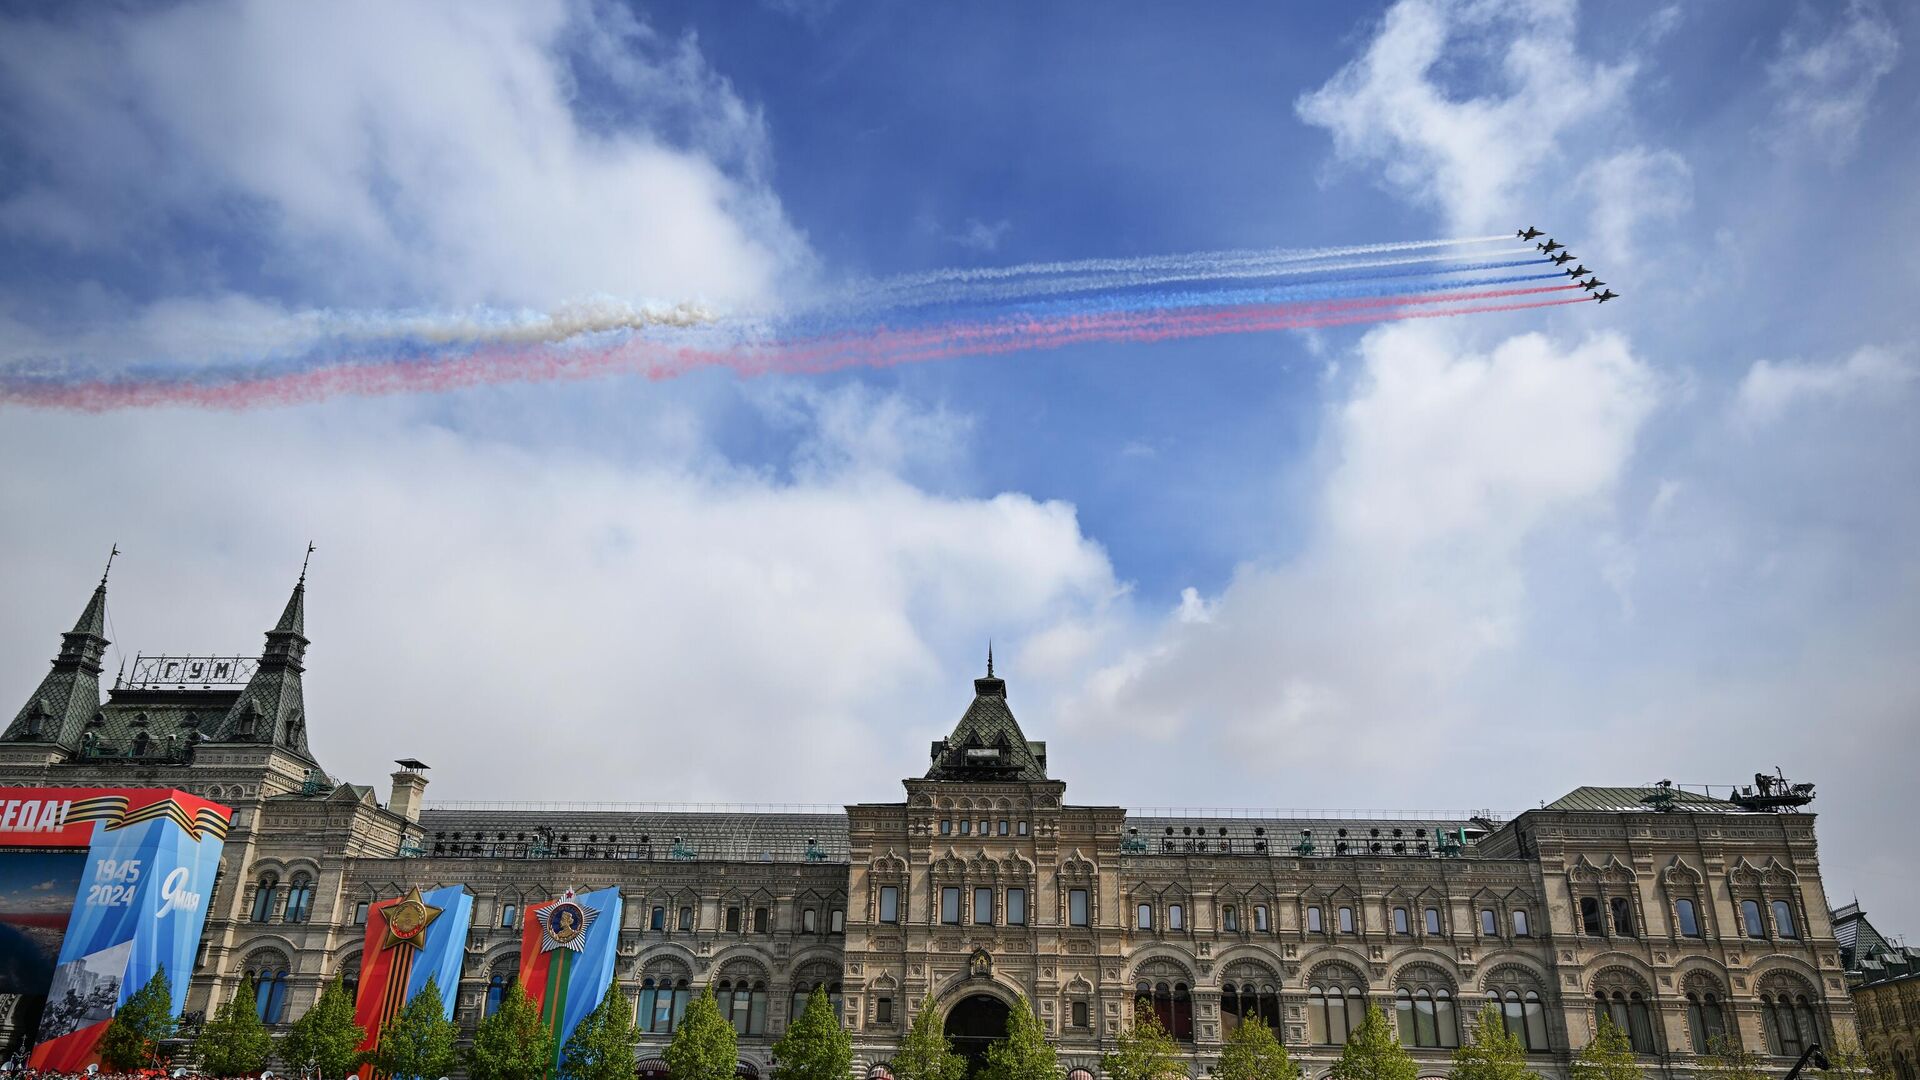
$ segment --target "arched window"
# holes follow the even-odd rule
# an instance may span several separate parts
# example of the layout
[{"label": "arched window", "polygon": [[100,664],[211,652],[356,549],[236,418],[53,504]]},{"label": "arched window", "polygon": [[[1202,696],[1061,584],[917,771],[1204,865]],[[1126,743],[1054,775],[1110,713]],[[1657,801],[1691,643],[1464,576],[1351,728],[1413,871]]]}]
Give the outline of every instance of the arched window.
[{"label": "arched window", "polygon": [[269,874],[262,876],[257,884],[253,905],[249,915],[252,922],[266,922],[270,917],[273,909],[278,878]]},{"label": "arched window", "polygon": [[1254,906],[1254,929],[1259,932],[1265,932],[1269,929],[1268,916],[1268,907],[1264,903]]},{"label": "arched window", "polygon": [[516,971],[508,970],[504,966],[495,970],[489,980],[483,1005],[483,1016],[493,1016],[499,1009],[517,976]]},{"label": "arched window", "polygon": [[1178,931],[1184,929],[1184,909],[1182,904],[1171,904],[1168,909],[1168,929]]},{"label": "arched window", "polygon": [[1230,981],[1223,984],[1221,997],[1222,1037],[1229,1035],[1245,1020],[1258,1019],[1274,1032],[1277,1039],[1282,1036],[1284,1030],[1281,1025],[1278,987],[1271,981],[1247,981],[1238,982]]},{"label": "arched window", "polygon": [[1410,932],[1409,910],[1404,907],[1394,907],[1393,912],[1393,928],[1395,933],[1404,935]]},{"label": "arched window", "polygon": [[1645,996],[1638,990],[1624,992],[1616,989],[1610,992],[1603,990],[1596,992],[1596,1024],[1602,1019],[1609,1020],[1628,1036],[1632,1048],[1636,1053],[1651,1054],[1656,1052],[1649,1005]]},{"label": "arched window", "polygon": [[1702,936],[1694,902],[1690,899],[1682,898],[1677,900],[1675,905],[1679,929],[1682,936],[1697,938]]},{"label": "arched window", "polygon": [[1426,933],[1439,935],[1442,931],[1440,913],[1439,909],[1434,907],[1427,907],[1424,912]]},{"label": "arched window", "polygon": [[500,927],[505,928],[511,928],[515,926],[517,915],[517,905],[510,902],[503,902],[500,908]]},{"label": "arched window", "polygon": [[1630,902],[1624,897],[1614,897],[1611,901],[1612,914],[1615,933],[1621,936],[1632,937],[1635,933],[1633,914]]},{"label": "arched window", "polygon": [[1306,910],[1306,928],[1308,932],[1317,933],[1322,931],[1321,909],[1316,906],[1309,906]]},{"label": "arched window", "polygon": [[1510,912],[1510,917],[1514,935],[1518,937],[1530,936],[1530,928],[1528,914],[1524,909],[1515,909]]},{"label": "arched window", "polygon": [[1742,901],[1741,909],[1746,937],[1753,939],[1764,939],[1766,935],[1758,902],[1750,899]]},{"label": "arched window", "polygon": [[288,973],[286,961],[276,954],[249,964],[244,976],[253,984],[259,1018],[265,1023],[276,1024],[283,1021],[287,1000],[287,981]]},{"label": "arched window", "polygon": [[1793,939],[1798,937],[1797,931],[1790,904],[1784,900],[1774,900],[1771,905],[1774,918],[1775,929],[1779,937],[1786,939]]},{"label": "arched window", "polygon": [[690,998],[690,989],[688,978],[664,974],[643,977],[636,1018],[639,1029],[644,1032],[670,1034],[677,1028]]},{"label": "arched window", "polygon": [[1164,980],[1153,982],[1142,980],[1136,986],[1136,1009],[1150,1009],[1162,1028],[1177,1041],[1191,1041],[1193,1037],[1191,994],[1188,985],[1182,981],[1171,982]]},{"label": "arched window", "polygon": [[1229,932],[1236,932],[1238,928],[1237,914],[1234,905],[1224,905],[1222,909],[1222,930]]},{"label": "arched window", "polygon": [[357,1002],[361,966],[360,959],[356,958],[347,962],[342,968],[340,974],[342,988],[349,1002]]},{"label": "arched window", "polygon": [[314,889],[311,877],[304,872],[294,875],[289,888],[284,922],[293,923],[305,923],[310,918],[314,895]]},{"label": "arched window", "polygon": [[1591,896],[1580,897],[1580,907],[1582,928],[1588,936],[1606,936],[1606,927],[1599,899]]},{"label": "arched window", "polygon": [[1344,906],[1338,909],[1340,933],[1351,934],[1355,932],[1355,924],[1353,908]]},{"label": "arched window", "polygon": [[1696,1056],[1715,1053],[1723,1049],[1728,1037],[1725,1014],[1718,993],[1697,987],[1686,994],[1688,1026]]},{"label": "arched window", "polygon": [[1528,1052],[1539,1052],[1549,1049],[1543,1001],[1537,991],[1527,990],[1524,995],[1518,990],[1510,989],[1501,994],[1497,992],[1489,994],[1489,1000],[1499,997],[1502,1023],[1507,1033],[1519,1041]]},{"label": "arched window", "polygon": [[834,976],[833,969],[827,966],[813,966],[801,977],[795,980],[791,993],[788,1026],[792,1025],[806,1010],[811,993],[814,988],[822,986],[826,988],[829,1003],[836,1017],[843,1014],[842,984],[832,980]]},{"label": "arched window", "polygon": [[1775,976],[1762,983],[1760,997],[1763,1021],[1770,1053],[1785,1057],[1797,1057],[1810,1043],[1823,1041],[1814,1007],[1803,985],[1781,976]]},{"label": "arched window", "polygon": [[732,980],[724,979],[716,984],[716,999],[722,1015],[730,1022],[738,1035],[756,1035],[764,1032],[767,993],[765,981]]},{"label": "arched window", "polygon": [[1401,1044],[1406,1046],[1428,1048],[1451,1048],[1459,1046],[1459,1030],[1452,992],[1431,969],[1416,969],[1409,973],[1396,993],[1396,1009]]},{"label": "arched window", "polygon": [[1308,1041],[1318,1045],[1344,1045],[1351,1031],[1363,1021],[1367,1007],[1366,992],[1356,976],[1336,966],[1325,969],[1324,977],[1316,980],[1308,986]]},{"label": "arched window", "polygon": [[1142,903],[1137,906],[1136,926],[1140,929],[1151,929],[1153,925],[1153,913],[1151,903]]}]

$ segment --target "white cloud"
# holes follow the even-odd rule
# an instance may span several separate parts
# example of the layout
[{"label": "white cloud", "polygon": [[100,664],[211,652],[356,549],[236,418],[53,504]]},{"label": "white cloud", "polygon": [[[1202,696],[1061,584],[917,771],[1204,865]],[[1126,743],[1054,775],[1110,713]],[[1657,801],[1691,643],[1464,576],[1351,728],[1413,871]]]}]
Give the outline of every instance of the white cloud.
[{"label": "white cloud", "polygon": [[[881,798],[919,761],[915,748],[952,725],[984,640],[1038,635],[1105,604],[1117,591],[1105,553],[1081,534],[1072,507],[1008,493],[988,498],[938,497],[851,457],[796,484],[732,466],[702,446],[683,458],[623,465],[598,453],[511,447],[426,426],[399,406],[218,416],[168,411],[88,418],[23,412],[0,427],[0,457],[44,461],[45,445],[84,447],[48,467],[0,475],[0,541],[18,575],[0,637],[0,686],[27,693],[98,573],[95,548],[117,539],[126,554],[114,569],[111,635],[121,650],[254,650],[284,599],[309,534],[319,545],[309,583],[308,703],[316,749],[330,770],[363,783],[383,776],[387,759],[413,753],[435,766],[440,797]],[[877,440],[849,433],[865,418],[883,428],[916,423],[899,402],[812,395],[795,406],[857,448]]]},{"label": "white cloud", "polygon": [[1768,68],[1769,84],[1775,95],[1775,146],[1788,153],[1808,146],[1836,164],[1851,156],[1865,123],[1877,84],[1894,69],[1901,48],[1897,29],[1872,0],[1851,0],[1829,25],[1819,28],[1804,24],[1783,33],[1776,56]]},{"label": "white cloud", "polygon": [[1762,359],[1754,363],[1740,383],[1735,397],[1735,417],[1749,425],[1764,425],[1776,420],[1784,413],[1802,403],[1877,396],[1896,391],[1920,377],[1920,371],[1905,355],[1885,347],[1870,346],[1859,349],[1844,360],[1830,363],[1775,362]]},{"label": "white cloud", "polygon": [[[1650,371],[1617,336],[1601,336],[1570,344],[1526,334],[1479,354],[1434,325],[1402,325],[1368,333],[1359,349],[1363,373],[1351,399],[1331,407],[1318,530],[1305,551],[1282,566],[1244,566],[1223,594],[1206,604],[1190,589],[1177,610],[1118,659],[1095,672],[1067,711],[1076,725],[1160,735],[1204,729],[1215,752],[1226,745],[1273,751],[1338,726],[1343,738],[1371,746],[1370,765],[1392,769],[1428,759],[1464,719],[1447,711],[1479,660],[1515,645],[1527,616],[1525,552],[1535,535],[1570,520],[1606,521],[1613,492],[1659,392]],[[1411,742],[1397,738],[1415,726],[1425,735]],[[1257,768],[1258,755],[1237,760]]]},{"label": "white cloud", "polygon": [[1639,261],[1638,241],[1652,228],[1676,222],[1693,207],[1693,172],[1683,157],[1671,151],[1634,146],[1592,163],[1581,175],[1580,183],[1590,202],[1589,230],[1583,244],[1591,246],[1598,260],[1603,260],[1611,267],[1625,269]]},{"label": "white cloud", "polygon": [[[391,308],[420,304],[533,306],[605,294],[624,300],[768,301],[808,257],[767,184],[766,135],[761,117],[708,68],[690,41],[666,42],[615,5],[548,0],[507,5],[392,5],[363,0],[319,6],[205,0],[154,10],[79,13],[73,26],[9,17],[0,31],[6,128],[47,171],[0,205],[0,229],[65,243],[89,253],[132,251],[159,263],[156,276],[186,301],[223,297],[232,273],[192,253],[190,239],[244,225],[268,285],[291,283],[300,299]],[[592,115],[577,115],[576,77],[584,70],[614,90]]]},{"label": "white cloud", "polygon": [[[1527,183],[1545,169],[1564,175],[1565,163],[1558,151],[1563,137],[1622,106],[1635,69],[1631,63],[1605,64],[1581,56],[1575,44],[1576,7],[1556,3],[1496,4],[1403,0],[1390,10],[1364,52],[1320,88],[1295,102],[1300,118],[1330,131],[1339,160],[1378,168],[1389,187],[1442,212],[1455,230],[1511,229]],[[1496,40],[1505,46],[1483,66],[1489,84],[1463,89],[1447,84],[1446,77]]]}]

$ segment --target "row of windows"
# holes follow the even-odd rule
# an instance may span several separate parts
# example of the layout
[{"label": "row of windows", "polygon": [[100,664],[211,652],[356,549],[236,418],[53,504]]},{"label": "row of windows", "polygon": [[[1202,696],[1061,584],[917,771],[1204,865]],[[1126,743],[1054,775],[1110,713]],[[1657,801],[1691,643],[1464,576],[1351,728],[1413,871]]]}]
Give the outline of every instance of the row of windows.
[{"label": "row of windows", "polygon": [[[1007,819],[994,820],[982,818],[977,820],[977,833],[981,836],[997,835],[1002,836],[1017,835],[1022,837],[1029,835],[1029,825],[1027,821],[1011,822]],[[960,819],[957,823],[957,834],[963,836],[975,835],[975,819]],[[941,819],[938,826],[939,835],[946,836],[955,835],[956,823],[953,819]]]},{"label": "row of windows", "polygon": [[[995,890],[990,887],[977,887],[972,890],[971,922],[976,925],[995,925]],[[1026,889],[1022,888],[1007,888],[1005,892],[1005,925],[1022,926],[1027,923]],[[963,890],[958,887],[943,887],[940,892],[940,919],[943,924],[957,925],[962,922],[961,900]]]},{"label": "row of windows", "polygon": [[[1580,899],[1582,929],[1588,936],[1608,936],[1609,923],[1598,897],[1587,896]],[[1632,905],[1625,897],[1612,897],[1608,903],[1613,936],[1637,937]],[[1675,900],[1676,923],[1681,937],[1702,938],[1704,933],[1695,902],[1687,897]],[[1745,937],[1764,941],[1768,936],[1760,902],[1749,899],[1741,902],[1741,917]],[[1785,900],[1773,900],[1771,904],[1775,937],[1796,940],[1799,936],[1791,905]]]},{"label": "row of windows", "polygon": [[[692,991],[686,979],[659,979],[644,978],[634,1020],[640,1032],[673,1033],[681,1023]],[[765,1030],[768,991],[764,982],[731,981],[723,979],[715,984],[716,999],[722,1015],[731,1021],[737,1033],[742,1035],[763,1034]],[[839,1014],[843,1001],[840,982],[813,984],[801,982],[794,985],[789,1004],[789,1017],[796,1021],[803,1013],[815,985],[825,985],[832,1009]],[[885,1017],[877,1017],[881,1023],[891,1023],[891,999],[882,999],[887,1005]]]},{"label": "row of windows", "polygon": [[[1499,937],[1501,930],[1500,914],[1496,909],[1489,908],[1480,910],[1480,934],[1490,937]],[[1516,938],[1530,936],[1530,920],[1526,910],[1515,908],[1508,913],[1508,921]],[[1393,934],[1411,935],[1411,913],[1407,907],[1394,907],[1392,911]],[[1437,935],[1442,933],[1442,917],[1439,907],[1426,907],[1423,913],[1423,923],[1426,934]],[[1356,932],[1355,908],[1343,906],[1337,909],[1338,933],[1351,934]],[[1306,908],[1306,931],[1310,933],[1324,933],[1325,928],[1321,910],[1317,905]]]},{"label": "row of windows", "polygon": [[[310,920],[315,891],[312,878],[303,872],[294,876],[287,890],[283,921],[289,923],[304,923]],[[278,881],[274,875],[266,875],[259,879],[249,920],[258,923],[268,922],[274,910]]]}]

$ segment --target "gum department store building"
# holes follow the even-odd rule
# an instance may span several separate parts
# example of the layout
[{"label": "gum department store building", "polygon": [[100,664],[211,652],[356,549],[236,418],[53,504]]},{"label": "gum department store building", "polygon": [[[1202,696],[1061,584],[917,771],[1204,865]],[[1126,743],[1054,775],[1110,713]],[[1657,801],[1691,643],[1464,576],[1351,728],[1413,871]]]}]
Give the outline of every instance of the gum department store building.
[{"label": "gum department store building", "polygon": [[[1135,815],[1122,807],[1075,805],[1010,710],[1006,683],[989,672],[902,801],[850,805],[840,814],[431,808],[420,763],[403,760],[388,794],[329,776],[310,750],[304,701],[304,577],[254,659],[142,657],[102,700],[106,583],[103,577],[38,688],[15,688],[23,703],[0,739],[0,783],[11,786],[172,786],[235,807],[187,1007],[207,1012],[252,979],[270,1023],[296,1019],[335,974],[356,981],[368,904],[414,886],[465,885],[476,901],[455,1018],[467,1029],[498,999],[517,966],[521,912],[569,887],[620,886],[626,901],[616,976],[643,1026],[641,1073],[651,1073],[690,995],[711,984],[740,1033],[741,1076],[771,1075],[770,1048],[809,989],[825,983],[854,1036],[857,1075],[878,1077],[926,995],[963,1051],[999,1033],[1016,995],[1030,999],[1073,1080],[1098,1076],[1098,1059],[1137,1010],[1152,1009],[1181,1044],[1200,1078],[1242,1017],[1264,1017],[1317,1078],[1369,1002],[1394,1014],[1425,1075],[1441,1075],[1481,1004],[1496,1001],[1543,1076],[1558,1077],[1606,1011],[1628,1031],[1649,1073],[1685,1074],[1708,1040],[1727,1033],[1783,1070],[1809,1041],[1850,1043],[1855,1020],[1820,878],[1812,813],[1775,812],[1670,789],[1586,787],[1506,821]],[[9,1046],[24,1037],[16,1000],[0,1004]]]}]

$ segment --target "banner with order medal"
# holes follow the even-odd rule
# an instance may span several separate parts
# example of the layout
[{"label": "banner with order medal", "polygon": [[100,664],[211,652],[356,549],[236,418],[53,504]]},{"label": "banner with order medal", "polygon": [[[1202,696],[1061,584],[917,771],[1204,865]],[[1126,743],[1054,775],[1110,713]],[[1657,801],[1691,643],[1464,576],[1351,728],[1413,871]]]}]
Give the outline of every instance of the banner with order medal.
[{"label": "banner with order medal", "polygon": [[524,930],[519,981],[531,1001],[540,1009],[542,1020],[555,1035],[556,1066],[566,1042],[579,1022],[597,1007],[613,979],[616,950],[622,918],[622,900],[617,886],[584,894],[569,890],[559,899],[529,908]]},{"label": "banner with order medal", "polygon": [[[473,906],[472,897],[459,885],[422,892],[416,885],[403,896],[374,903],[369,910],[355,1020],[367,1034],[361,1046],[363,1053],[375,1049],[386,1026],[432,977],[441,996],[446,1019],[452,1020]],[[371,1066],[360,1069],[361,1080],[372,1080]]]}]

